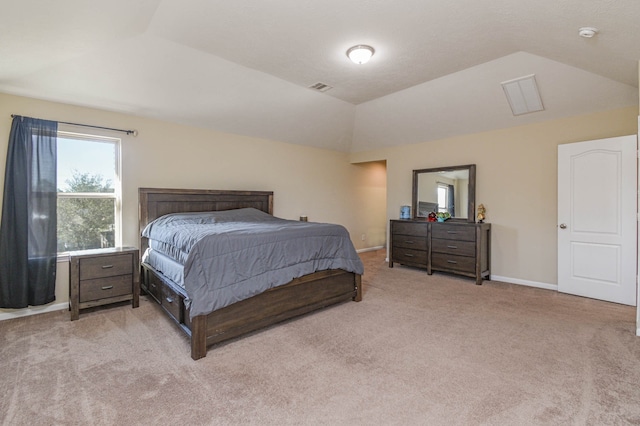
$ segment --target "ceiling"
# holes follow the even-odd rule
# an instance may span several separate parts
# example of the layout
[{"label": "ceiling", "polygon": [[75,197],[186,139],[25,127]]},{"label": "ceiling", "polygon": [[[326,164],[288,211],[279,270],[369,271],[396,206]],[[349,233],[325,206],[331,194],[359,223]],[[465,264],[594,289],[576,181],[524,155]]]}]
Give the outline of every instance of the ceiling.
[{"label": "ceiling", "polygon": [[[0,92],[111,110],[261,138],[345,151],[357,151],[424,141],[634,105],[638,105],[638,61],[640,57],[640,0],[539,0],[535,2],[515,2],[511,0],[460,0],[453,2],[426,0],[277,0],[192,0],[181,2],[162,0],[56,0],[23,0],[16,2],[3,1],[0,19]],[[513,117],[499,82],[535,73],[545,111]],[[354,44],[369,44],[377,50],[370,63],[363,65],[351,64],[344,52]],[[578,28],[589,25],[601,30],[592,40],[578,37]],[[322,94],[307,88],[320,81],[333,87]]]}]

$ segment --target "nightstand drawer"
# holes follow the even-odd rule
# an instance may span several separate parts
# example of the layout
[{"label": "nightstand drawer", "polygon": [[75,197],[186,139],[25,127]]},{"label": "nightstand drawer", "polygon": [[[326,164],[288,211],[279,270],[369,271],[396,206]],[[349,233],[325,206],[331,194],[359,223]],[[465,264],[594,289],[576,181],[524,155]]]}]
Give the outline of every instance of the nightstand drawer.
[{"label": "nightstand drawer", "polygon": [[[114,277],[110,277],[97,279],[80,281],[79,290],[79,302],[84,302],[91,301],[130,294],[132,294],[132,274],[127,275],[122,275]],[[129,268],[130,273],[131,268]]]},{"label": "nightstand drawer", "polygon": [[80,280],[87,280],[128,274],[132,274],[133,263],[131,254],[124,254],[122,255],[116,255],[89,257],[80,259],[79,270]]}]

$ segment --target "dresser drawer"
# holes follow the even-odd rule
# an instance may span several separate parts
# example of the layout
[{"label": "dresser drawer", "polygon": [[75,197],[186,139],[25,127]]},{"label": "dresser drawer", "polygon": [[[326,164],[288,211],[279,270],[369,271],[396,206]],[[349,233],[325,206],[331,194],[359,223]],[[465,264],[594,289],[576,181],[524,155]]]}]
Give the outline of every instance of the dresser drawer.
[{"label": "dresser drawer", "polygon": [[407,248],[417,250],[427,250],[427,238],[421,236],[417,237],[408,235],[393,235],[393,246],[396,247]]},{"label": "dresser drawer", "polygon": [[109,277],[90,280],[82,280],[79,284],[79,302],[84,302],[131,294],[132,294],[132,288],[133,278],[131,274],[127,275],[122,275],[114,277]]},{"label": "dresser drawer", "polygon": [[102,256],[83,258],[79,259],[79,270],[80,280],[84,280],[115,276],[128,274],[132,274],[133,262],[131,254],[125,254],[123,255],[116,255]]},{"label": "dresser drawer", "polygon": [[392,235],[399,234],[414,236],[426,237],[428,232],[428,224],[425,222],[411,222],[393,221],[391,227],[391,231]]},{"label": "dresser drawer", "polygon": [[432,253],[431,263],[432,269],[459,271],[457,272],[475,273],[476,262],[474,257],[459,256],[455,255],[440,253]]},{"label": "dresser drawer", "polygon": [[423,250],[417,250],[395,247],[394,245],[393,250],[393,262],[421,265],[419,266],[426,267],[427,263],[427,252]]},{"label": "dresser drawer", "polygon": [[432,246],[432,251],[434,252],[474,257],[476,252],[476,243],[472,241],[447,240],[443,239],[439,239],[433,238],[431,242]]},{"label": "dresser drawer", "polygon": [[163,284],[162,289],[162,297],[160,302],[163,307],[167,310],[174,319],[180,323],[184,322],[183,321],[182,300],[182,296],[175,292],[169,287]]},{"label": "dresser drawer", "polygon": [[475,227],[471,226],[463,226],[440,224],[433,224],[432,229],[432,238],[455,240],[466,241],[476,241],[476,231]]}]

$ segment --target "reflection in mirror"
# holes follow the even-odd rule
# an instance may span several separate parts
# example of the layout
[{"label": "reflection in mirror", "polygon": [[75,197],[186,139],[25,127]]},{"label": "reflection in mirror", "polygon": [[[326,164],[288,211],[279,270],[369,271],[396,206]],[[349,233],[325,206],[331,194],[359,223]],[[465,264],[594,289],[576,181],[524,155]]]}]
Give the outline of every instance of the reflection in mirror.
[{"label": "reflection in mirror", "polygon": [[453,220],[459,220],[471,222],[475,222],[475,165],[464,165],[429,169],[413,170],[413,218],[425,218],[432,212],[448,212]]}]

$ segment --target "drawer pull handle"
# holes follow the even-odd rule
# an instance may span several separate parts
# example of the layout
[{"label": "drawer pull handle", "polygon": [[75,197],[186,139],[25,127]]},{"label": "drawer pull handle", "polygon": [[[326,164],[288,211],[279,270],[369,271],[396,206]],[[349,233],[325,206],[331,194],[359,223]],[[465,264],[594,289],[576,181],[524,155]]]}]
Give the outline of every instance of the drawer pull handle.
[{"label": "drawer pull handle", "polygon": [[166,297],[166,301],[171,304],[174,302],[174,299],[170,297]]},{"label": "drawer pull handle", "polygon": [[457,246],[452,245],[448,245],[447,247],[453,249],[457,249]]},{"label": "drawer pull handle", "polygon": [[155,283],[151,283],[150,286],[151,287],[156,288],[157,287]]},{"label": "drawer pull handle", "polygon": [[101,289],[104,290],[108,290],[113,288],[113,285],[108,285],[110,286],[102,286]]},{"label": "drawer pull handle", "polygon": [[410,240],[406,240],[405,243],[410,244],[414,244],[414,241]]},{"label": "drawer pull handle", "polygon": [[413,254],[405,253],[405,256],[408,257],[414,257],[414,255]]},{"label": "drawer pull handle", "polygon": [[103,264],[102,269],[108,269],[113,268],[113,265],[104,265]]},{"label": "drawer pull handle", "polygon": [[449,260],[447,260],[447,262],[453,264],[457,264],[457,261]]},{"label": "drawer pull handle", "polygon": [[457,231],[447,231],[448,234],[457,234]]}]

